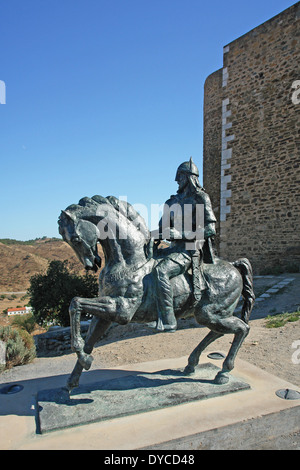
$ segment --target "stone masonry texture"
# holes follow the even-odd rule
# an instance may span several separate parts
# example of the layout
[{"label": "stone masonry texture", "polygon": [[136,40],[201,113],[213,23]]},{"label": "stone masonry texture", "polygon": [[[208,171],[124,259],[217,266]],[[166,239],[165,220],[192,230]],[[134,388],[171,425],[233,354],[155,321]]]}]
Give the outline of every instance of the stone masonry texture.
[{"label": "stone masonry texture", "polygon": [[225,46],[223,52],[223,68],[210,75],[204,84],[204,158],[203,173],[204,187],[210,195],[218,222],[217,250],[220,257],[232,261],[245,256],[251,261],[256,275],[277,270],[299,270],[300,262],[300,1],[285,11]]}]

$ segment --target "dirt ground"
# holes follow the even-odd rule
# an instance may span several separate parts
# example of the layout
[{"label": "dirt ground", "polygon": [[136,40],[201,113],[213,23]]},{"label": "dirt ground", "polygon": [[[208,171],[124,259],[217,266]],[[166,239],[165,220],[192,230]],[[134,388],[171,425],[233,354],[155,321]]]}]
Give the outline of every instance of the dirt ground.
[{"label": "dirt ground", "polygon": [[[107,339],[94,349],[93,354],[94,360],[93,367],[109,367],[168,358],[174,358],[189,355],[207,333],[208,329],[197,326],[193,320],[180,321],[180,328],[174,333],[151,333],[148,328],[135,324],[127,325],[126,327],[116,326],[110,332]],[[265,319],[261,319],[252,321],[250,332],[238,354],[240,358],[257,366],[300,387],[300,322],[289,323],[282,327],[274,329],[265,328]],[[227,353],[230,347],[233,335],[226,335],[210,345],[208,350],[212,351]],[[298,365],[292,362],[293,356],[297,350],[292,347],[294,341],[299,341]]]}]

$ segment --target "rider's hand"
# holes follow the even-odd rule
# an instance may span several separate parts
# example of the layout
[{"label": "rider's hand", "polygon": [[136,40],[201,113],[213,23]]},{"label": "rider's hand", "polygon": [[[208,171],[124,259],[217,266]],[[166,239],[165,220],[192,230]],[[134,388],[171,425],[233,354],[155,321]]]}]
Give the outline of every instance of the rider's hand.
[{"label": "rider's hand", "polygon": [[181,239],[183,238],[181,233],[176,229],[174,228],[170,228],[169,231],[170,235],[170,239],[172,240]]}]

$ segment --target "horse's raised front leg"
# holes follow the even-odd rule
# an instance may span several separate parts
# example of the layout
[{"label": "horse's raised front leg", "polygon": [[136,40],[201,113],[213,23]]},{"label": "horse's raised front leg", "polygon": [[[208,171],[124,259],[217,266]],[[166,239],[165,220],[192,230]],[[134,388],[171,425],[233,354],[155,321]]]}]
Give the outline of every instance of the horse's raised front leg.
[{"label": "horse's raised front leg", "polygon": [[91,355],[85,351],[84,345],[84,341],[81,335],[80,326],[80,319],[82,313],[93,315],[105,322],[110,322],[114,321],[124,325],[128,323],[134,314],[136,307],[136,298],[113,297],[105,296],[104,297],[90,298],[91,299],[75,297],[72,301],[69,308],[71,328],[71,348],[77,354],[80,365],[86,370],[90,368],[93,359]]},{"label": "horse's raised front leg", "polygon": [[[101,338],[105,332],[109,327],[111,323],[110,321],[106,321],[99,318],[94,317],[91,322],[87,335],[84,347],[84,353],[90,354],[92,351],[94,346]],[[68,379],[67,384],[67,389],[70,391],[75,388],[78,387],[79,383],[80,377],[84,368],[78,359],[72,373]]]},{"label": "horse's raised front leg", "polygon": [[93,360],[92,356],[86,350],[84,341],[81,335],[80,321],[82,313],[95,315],[106,323],[114,320],[113,309],[114,302],[109,298],[93,298],[91,299],[76,297],[72,299],[69,310],[71,330],[71,348],[77,355],[79,364],[86,370],[90,368]]}]

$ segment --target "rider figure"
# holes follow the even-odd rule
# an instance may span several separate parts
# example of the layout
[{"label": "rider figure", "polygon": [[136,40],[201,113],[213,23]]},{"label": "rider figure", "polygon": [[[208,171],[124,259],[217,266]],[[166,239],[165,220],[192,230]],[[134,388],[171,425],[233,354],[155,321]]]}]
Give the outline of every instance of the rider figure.
[{"label": "rider figure", "polygon": [[[172,195],[166,202],[164,206],[164,213],[159,223],[159,236],[156,231],[152,232],[151,236],[157,240],[168,239],[171,243],[170,247],[162,250],[163,258],[154,269],[153,274],[155,282],[157,299],[158,321],[148,325],[162,331],[176,331],[177,325],[173,305],[173,294],[170,279],[185,272],[191,267],[195,254],[199,257],[199,247],[202,260],[207,263],[213,263],[213,252],[210,238],[214,236],[216,219],[212,209],[210,198],[198,181],[199,173],[197,166],[193,162],[191,157],[190,161],[182,163],[177,170],[175,181],[177,181],[179,187],[176,195]],[[197,207],[204,208],[204,226],[200,227],[197,212]],[[186,217],[190,219],[189,231],[186,230]],[[199,232],[203,240],[199,240]],[[201,275],[201,268],[197,276]]]}]

